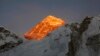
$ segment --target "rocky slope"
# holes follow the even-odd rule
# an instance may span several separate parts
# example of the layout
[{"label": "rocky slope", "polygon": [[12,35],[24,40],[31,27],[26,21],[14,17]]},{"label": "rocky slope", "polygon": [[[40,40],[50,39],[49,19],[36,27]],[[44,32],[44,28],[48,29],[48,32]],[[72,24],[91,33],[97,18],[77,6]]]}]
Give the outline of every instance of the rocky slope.
[{"label": "rocky slope", "polygon": [[7,51],[17,46],[23,42],[24,41],[15,34],[11,32],[3,27],[0,27],[0,53],[3,52]]},{"label": "rocky slope", "polygon": [[[100,49],[100,20],[99,22],[100,18],[99,16],[97,17],[87,17],[82,21],[83,22],[79,24],[73,23],[75,24],[71,26],[72,28],[71,27],[72,31],[71,29],[72,33],[70,34],[71,36],[70,37],[71,39],[68,46],[69,46],[68,53],[67,52],[66,56],[100,56],[99,54],[100,52],[99,53]],[[80,27],[77,27],[78,26]]]}]

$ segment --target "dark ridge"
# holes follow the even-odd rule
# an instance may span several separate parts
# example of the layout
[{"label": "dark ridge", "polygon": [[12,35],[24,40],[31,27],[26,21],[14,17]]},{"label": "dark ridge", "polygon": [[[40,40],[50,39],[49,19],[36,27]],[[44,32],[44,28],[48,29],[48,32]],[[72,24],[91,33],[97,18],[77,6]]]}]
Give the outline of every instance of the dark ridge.
[{"label": "dark ridge", "polygon": [[83,23],[78,24],[80,23],[72,23],[70,26],[72,33],[70,34],[71,38],[71,40],[68,45],[68,49],[69,47],[68,52],[66,55],[67,56],[76,56],[76,54],[79,50],[80,47],[81,49],[82,40],[82,36],[83,32],[85,32],[88,28],[89,24],[90,24],[93,17],[87,17],[81,22]]},{"label": "dark ridge", "polygon": [[[0,27],[0,41],[4,42],[2,43],[4,44],[0,43],[0,53],[10,50],[15,47],[16,47],[22,43],[23,43],[23,40],[16,35],[17,34],[12,33],[8,30],[4,29],[6,28]],[[6,38],[12,38],[14,40],[10,40],[9,42],[7,41],[6,43],[6,40],[9,40]]]},{"label": "dark ridge", "polygon": [[89,24],[90,24],[93,17],[86,17],[82,22],[80,25],[79,32],[81,34],[88,29]]}]

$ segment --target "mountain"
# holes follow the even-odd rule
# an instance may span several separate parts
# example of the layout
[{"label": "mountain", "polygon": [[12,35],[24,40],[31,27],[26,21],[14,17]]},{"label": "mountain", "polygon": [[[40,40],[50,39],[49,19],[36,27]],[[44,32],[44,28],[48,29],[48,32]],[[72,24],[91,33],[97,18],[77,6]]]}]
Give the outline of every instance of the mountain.
[{"label": "mountain", "polygon": [[15,34],[11,32],[3,27],[0,27],[0,53],[3,52],[7,51],[19,45],[24,41]]},{"label": "mountain", "polygon": [[[97,17],[85,17],[82,21],[81,19],[81,23],[74,22],[72,23],[66,24],[63,26],[48,34],[43,40],[39,41],[31,40],[33,41],[28,40],[24,40],[23,38],[23,42],[20,38],[22,44],[18,46],[15,48],[11,49],[11,50],[6,52],[2,54],[0,54],[0,56],[100,56],[100,16],[95,16]],[[3,45],[3,44],[4,43],[0,44]],[[1,39],[3,39],[2,37]]]},{"label": "mountain", "polygon": [[[70,37],[71,39],[68,46],[69,46],[69,49],[67,50],[69,50],[66,55],[67,56],[100,56],[99,52],[100,54],[100,16],[96,17],[87,17],[82,21],[83,22],[79,24],[74,23],[73,28],[71,25],[72,29],[72,32]],[[79,27],[78,29],[77,24]]]}]

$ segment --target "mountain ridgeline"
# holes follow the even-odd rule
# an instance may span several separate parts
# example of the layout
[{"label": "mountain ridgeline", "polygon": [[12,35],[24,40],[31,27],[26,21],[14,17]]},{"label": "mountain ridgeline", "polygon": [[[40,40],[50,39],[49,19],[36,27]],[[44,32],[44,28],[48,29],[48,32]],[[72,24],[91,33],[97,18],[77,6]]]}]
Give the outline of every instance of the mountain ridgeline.
[{"label": "mountain ridgeline", "polygon": [[[72,32],[70,35],[70,41],[68,45],[68,53],[67,51],[66,56],[99,56],[100,50],[100,28],[99,30],[100,25],[100,21],[96,19],[98,18],[95,17],[88,17],[84,18],[84,19],[80,24],[78,23],[72,23],[70,26],[70,28]],[[98,23],[98,26],[96,26],[94,25],[97,25]],[[92,27],[93,26],[95,26],[96,27]],[[98,32],[96,32],[97,29]],[[93,30],[90,29],[92,28]]]},{"label": "mountain ridgeline", "polygon": [[24,41],[15,34],[11,32],[3,27],[0,27],[0,53],[3,52],[10,50],[15,47],[19,45]]}]

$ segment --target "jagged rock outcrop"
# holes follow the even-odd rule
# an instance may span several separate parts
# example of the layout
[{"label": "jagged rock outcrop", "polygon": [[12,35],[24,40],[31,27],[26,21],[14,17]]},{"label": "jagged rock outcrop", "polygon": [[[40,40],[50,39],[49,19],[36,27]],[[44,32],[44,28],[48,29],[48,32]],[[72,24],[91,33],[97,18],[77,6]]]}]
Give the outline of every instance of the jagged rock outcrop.
[{"label": "jagged rock outcrop", "polygon": [[79,24],[77,23],[73,23],[71,26],[72,33],[70,35],[71,40],[70,41],[68,47],[69,47],[68,52],[66,55],[69,56],[77,56],[77,51],[78,53],[79,48],[81,48],[82,44],[82,34],[87,30],[90,23],[92,19],[92,17],[87,17],[82,21],[83,22]]},{"label": "jagged rock outcrop", "polygon": [[7,31],[4,27],[0,27],[0,53],[3,52],[7,51],[17,46],[23,42],[23,40],[17,36],[17,35],[13,33],[8,30]]},{"label": "jagged rock outcrop", "polygon": [[88,29],[89,25],[90,24],[93,17],[86,17],[82,22],[80,25],[79,31],[78,29],[79,34],[82,34]]},{"label": "jagged rock outcrop", "polygon": [[86,38],[87,36],[86,43],[85,44],[88,50],[88,54],[90,54],[87,56],[100,56],[100,16],[97,16],[92,19],[94,20],[92,20],[90,25],[89,26],[88,30],[86,32],[86,36],[87,34]]}]

